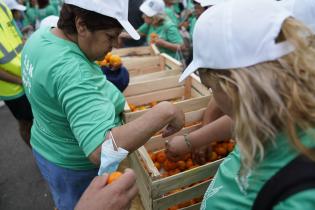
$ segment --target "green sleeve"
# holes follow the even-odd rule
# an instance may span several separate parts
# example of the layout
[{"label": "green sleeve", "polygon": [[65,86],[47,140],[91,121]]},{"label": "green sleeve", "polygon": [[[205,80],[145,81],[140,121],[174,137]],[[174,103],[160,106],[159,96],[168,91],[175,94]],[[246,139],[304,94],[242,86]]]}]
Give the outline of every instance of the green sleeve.
[{"label": "green sleeve", "polygon": [[143,34],[148,35],[149,31],[149,25],[145,23],[143,24],[138,28],[138,32]]},{"label": "green sleeve", "polygon": [[[74,135],[86,156],[89,156],[97,147],[101,145],[105,138],[106,132],[115,126],[115,107],[111,100],[105,97],[99,89],[99,79],[94,75],[88,72],[93,70],[87,68],[82,70],[83,67],[70,65],[62,67],[70,69],[81,68],[79,73],[69,73],[57,76],[57,97],[63,111],[67,117],[69,124]],[[105,86],[108,82],[104,79],[105,83],[101,83]],[[109,84],[108,87],[112,87]]]},{"label": "green sleeve", "polygon": [[170,26],[165,26],[167,27],[166,31],[167,35],[165,36],[167,36],[167,40],[165,40],[171,43],[178,44],[182,44],[183,42],[183,40],[178,29],[175,25],[168,25]]},{"label": "green sleeve", "polygon": [[281,202],[272,209],[274,210],[295,210],[299,209],[308,210],[314,210],[315,208],[315,189],[310,189],[312,190],[306,190],[291,196],[282,202]]}]

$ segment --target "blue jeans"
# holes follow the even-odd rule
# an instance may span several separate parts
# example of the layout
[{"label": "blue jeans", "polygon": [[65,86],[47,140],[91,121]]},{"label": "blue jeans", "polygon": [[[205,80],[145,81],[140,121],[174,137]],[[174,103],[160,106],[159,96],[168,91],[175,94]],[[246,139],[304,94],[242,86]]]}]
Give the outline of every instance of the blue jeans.
[{"label": "blue jeans", "polygon": [[76,204],[85,190],[88,186],[94,177],[97,176],[98,169],[86,170],[73,170],[61,167],[54,164],[50,162],[43,157],[33,149],[33,154],[36,160],[38,166],[44,178],[48,184],[53,197],[54,202],[56,207],[60,210],[73,210]]}]

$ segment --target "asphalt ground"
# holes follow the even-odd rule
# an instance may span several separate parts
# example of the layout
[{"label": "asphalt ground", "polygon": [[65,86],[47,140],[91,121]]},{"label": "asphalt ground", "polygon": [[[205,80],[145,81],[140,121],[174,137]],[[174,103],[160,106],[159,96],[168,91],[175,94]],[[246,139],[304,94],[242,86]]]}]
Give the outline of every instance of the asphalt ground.
[{"label": "asphalt ground", "polygon": [[37,167],[31,152],[31,149],[26,146],[19,135],[17,122],[6,106],[1,106],[0,109],[0,210],[53,210],[54,206],[48,187],[42,177]]}]

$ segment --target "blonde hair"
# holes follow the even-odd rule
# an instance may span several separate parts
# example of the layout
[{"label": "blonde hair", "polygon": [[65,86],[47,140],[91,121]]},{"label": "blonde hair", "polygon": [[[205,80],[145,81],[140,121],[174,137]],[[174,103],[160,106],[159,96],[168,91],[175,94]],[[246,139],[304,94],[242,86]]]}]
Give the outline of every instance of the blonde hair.
[{"label": "blonde hair", "polygon": [[[307,130],[314,127],[315,123],[315,53],[314,44],[315,38],[310,35],[312,33],[303,24],[292,18],[288,18],[282,26],[281,36],[293,44],[297,49],[288,55],[276,61],[266,62],[245,68],[228,70],[223,73],[220,71],[206,71],[206,77],[212,81],[217,83],[222,90],[230,97],[233,105],[233,116],[235,124],[234,130],[236,139],[241,153],[241,176],[246,175],[253,166],[264,158],[265,149],[267,145],[274,143],[275,137],[279,132],[283,132],[287,134],[289,138],[289,142],[300,152],[315,160],[315,154],[301,143],[297,133],[297,129]],[[205,71],[202,71],[203,76]]]}]

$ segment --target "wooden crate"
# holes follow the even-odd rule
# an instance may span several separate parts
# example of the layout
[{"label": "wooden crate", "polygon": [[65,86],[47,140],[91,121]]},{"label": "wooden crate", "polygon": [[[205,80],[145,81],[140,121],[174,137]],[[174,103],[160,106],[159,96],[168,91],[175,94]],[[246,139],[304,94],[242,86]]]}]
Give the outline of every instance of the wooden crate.
[{"label": "wooden crate", "polygon": [[129,122],[137,118],[146,112],[148,110],[131,111],[130,105],[140,106],[152,102],[169,101],[175,99],[181,99],[173,104],[187,111],[188,103],[193,108],[197,103],[204,104],[205,107],[208,103],[210,96],[210,92],[202,84],[197,81],[198,77],[193,77],[191,76],[183,82],[181,83],[178,82],[181,73],[178,69],[173,71],[163,71],[150,74],[144,75],[131,79],[131,82],[127,89],[123,92],[126,97],[126,102],[125,109],[123,115],[123,119],[125,123]]},{"label": "wooden crate", "polygon": [[130,77],[132,77],[160,71],[167,70],[181,70],[182,72],[183,67],[181,63],[175,59],[168,55],[164,53],[161,54],[153,56],[144,56],[126,57],[122,57],[122,61],[123,65],[127,68],[130,75]]},{"label": "wooden crate", "polygon": [[[147,210],[164,210],[179,203],[199,197],[203,196],[211,180],[209,177],[213,177],[223,159],[218,160],[186,171],[181,172],[175,175],[163,178],[162,177],[159,171],[155,166],[148,153],[148,151],[158,151],[165,148],[165,140],[171,139],[174,135],[181,135],[185,133],[191,132],[201,127],[200,123],[182,129],[181,131],[167,138],[163,138],[159,135],[153,137],[142,147],[133,153],[129,155],[130,166],[133,168],[137,176],[137,182],[143,206]],[[207,103],[201,103],[193,104],[187,103],[182,107],[185,111],[186,124],[197,122],[200,122],[202,118],[207,105]],[[200,209],[200,202],[182,209],[191,210]],[[170,194],[168,193],[180,188],[185,187],[195,183],[199,183],[176,193]]]},{"label": "wooden crate", "polygon": [[156,46],[156,45],[153,44],[149,46],[131,47],[115,49],[112,50],[112,54],[117,55],[121,56],[119,57],[123,57],[146,56],[153,56],[161,54]]}]

